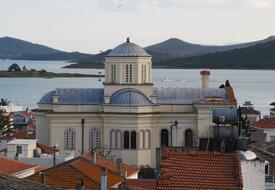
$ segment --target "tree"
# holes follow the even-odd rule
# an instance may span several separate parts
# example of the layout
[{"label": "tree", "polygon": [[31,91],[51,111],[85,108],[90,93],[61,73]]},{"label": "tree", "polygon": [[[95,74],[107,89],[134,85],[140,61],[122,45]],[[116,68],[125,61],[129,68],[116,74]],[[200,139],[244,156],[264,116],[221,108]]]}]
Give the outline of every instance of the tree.
[{"label": "tree", "polygon": [[20,66],[18,64],[14,63],[13,64],[9,66],[8,71],[11,72],[20,72],[21,70]]},{"label": "tree", "polygon": [[0,102],[0,106],[5,106],[9,105],[10,102],[6,99],[1,98]]}]

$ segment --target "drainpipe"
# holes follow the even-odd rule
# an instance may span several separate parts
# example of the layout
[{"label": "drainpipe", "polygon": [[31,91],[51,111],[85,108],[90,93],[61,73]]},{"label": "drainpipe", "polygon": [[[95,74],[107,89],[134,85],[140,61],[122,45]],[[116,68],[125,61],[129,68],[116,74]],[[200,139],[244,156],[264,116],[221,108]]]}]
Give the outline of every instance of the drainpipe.
[{"label": "drainpipe", "polygon": [[82,146],[81,153],[83,156],[84,152],[84,129],[85,119],[81,119],[82,133]]},{"label": "drainpipe", "polygon": [[171,139],[171,147],[173,147],[173,127],[177,127],[178,123],[177,119],[176,121],[175,119],[174,125],[173,123],[170,127]]},{"label": "drainpipe", "polygon": [[107,190],[107,169],[103,167],[101,170],[101,190]]}]

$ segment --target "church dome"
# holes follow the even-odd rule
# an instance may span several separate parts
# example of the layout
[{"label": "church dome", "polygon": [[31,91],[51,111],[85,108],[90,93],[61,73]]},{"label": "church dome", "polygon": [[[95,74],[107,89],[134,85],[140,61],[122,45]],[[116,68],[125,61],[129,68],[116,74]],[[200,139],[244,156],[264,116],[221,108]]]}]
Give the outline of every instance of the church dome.
[{"label": "church dome", "polygon": [[130,42],[129,38],[127,38],[127,41],[125,43],[121,44],[113,49],[106,57],[151,57],[143,48],[135,44]]},{"label": "church dome", "polygon": [[118,91],[112,95],[110,100],[110,104],[118,105],[131,106],[137,106],[152,105],[152,103],[142,92],[135,89],[130,88],[126,88]]}]

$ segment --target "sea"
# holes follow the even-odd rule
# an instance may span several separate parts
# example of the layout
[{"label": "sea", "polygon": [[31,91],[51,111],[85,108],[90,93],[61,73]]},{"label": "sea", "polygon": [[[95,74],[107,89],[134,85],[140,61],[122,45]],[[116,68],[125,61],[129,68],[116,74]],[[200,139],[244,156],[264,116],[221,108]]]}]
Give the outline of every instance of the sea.
[{"label": "sea", "polygon": [[[212,69],[210,77],[210,88],[217,88],[227,80],[229,80],[233,88],[239,105],[241,105],[246,101],[251,101],[255,108],[261,111],[262,115],[269,115],[270,103],[275,101],[275,70],[223,70],[216,70]],[[4,98],[21,105],[25,108],[29,108],[32,109],[37,108],[37,103],[43,95],[49,91],[59,87],[66,88],[99,88],[103,86],[104,77],[100,82],[99,78],[0,78],[0,98]],[[153,82],[155,87],[188,87],[197,88],[201,87],[200,73],[200,69],[153,69]],[[8,60],[0,60],[0,70],[6,70],[11,64],[16,63],[21,67],[25,66],[29,69],[44,69],[48,71],[62,73],[72,73],[95,74],[102,72],[104,75],[104,70],[100,69],[66,69],[62,67],[71,63],[62,61],[42,61]]]}]

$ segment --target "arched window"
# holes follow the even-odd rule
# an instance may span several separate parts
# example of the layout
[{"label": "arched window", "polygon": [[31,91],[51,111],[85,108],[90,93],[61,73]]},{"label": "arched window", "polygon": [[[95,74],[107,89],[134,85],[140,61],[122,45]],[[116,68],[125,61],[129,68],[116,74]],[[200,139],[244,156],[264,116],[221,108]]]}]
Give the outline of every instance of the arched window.
[{"label": "arched window", "polygon": [[141,79],[142,77],[142,83],[146,83],[146,74],[147,76],[146,69],[146,65],[142,65],[142,72],[141,77],[142,75]]},{"label": "arched window", "polygon": [[168,146],[169,144],[169,133],[167,129],[162,129],[161,132],[161,147]]},{"label": "arched window", "polygon": [[115,83],[116,81],[116,65],[112,64],[114,65],[111,65],[111,77],[112,83]]},{"label": "arched window", "polygon": [[124,149],[129,149],[129,138],[130,136],[128,131],[125,131],[124,134]]},{"label": "arched window", "polygon": [[185,131],[185,147],[188,148],[192,148],[193,146],[193,134],[192,130],[189,129]]},{"label": "arched window", "polygon": [[131,134],[131,149],[136,149],[136,146],[137,142],[136,144],[137,137],[136,139],[137,135],[135,131],[132,131]]},{"label": "arched window", "polygon": [[97,128],[91,128],[89,131],[89,147],[92,151],[93,150],[100,147],[100,130]]},{"label": "arched window", "polygon": [[75,150],[76,144],[76,133],[74,129],[72,128],[67,128],[64,132],[64,149],[67,150]]},{"label": "arched window", "polygon": [[126,81],[125,79],[126,83],[130,82],[131,84],[132,80],[132,70],[133,72],[132,65],[130,64],[126,64],[126,68],[125,77]]},{"label": "arched window", "polygon": [[144,149],[144,132],[145,131],[141,130],[139,132],[139,149]]},{"label": "arched window", "polygon": [[144,147],[145,149],[149,149],[150,147],[150,131],[148,130],[146,130],[144,134]]},{"label": "arched window", "polygon": [[117,149],[121,149],[122,141],[121,143],[122,135],[122,134],[120,130],[117,130],[116,133],[116,147]]}]

